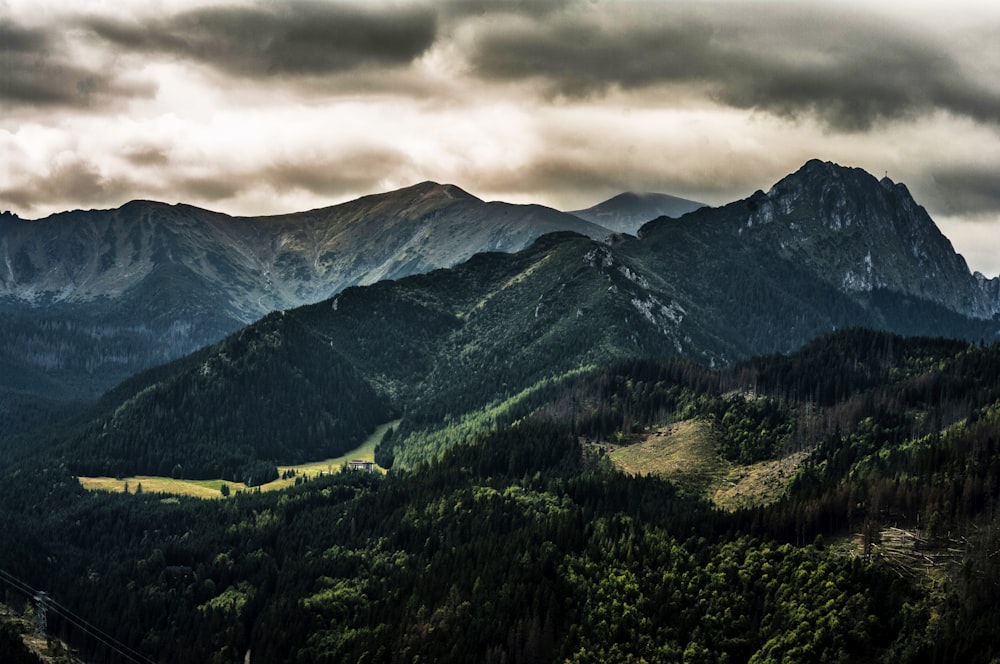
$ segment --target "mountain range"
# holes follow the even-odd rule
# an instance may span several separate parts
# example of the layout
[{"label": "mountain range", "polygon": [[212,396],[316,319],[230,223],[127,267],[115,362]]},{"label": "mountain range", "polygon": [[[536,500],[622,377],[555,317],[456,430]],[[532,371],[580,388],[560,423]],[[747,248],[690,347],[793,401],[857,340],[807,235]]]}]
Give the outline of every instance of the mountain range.
[{"label": "mountain range", "polygon": [[541,206],[485,202],[454,186],[427,182],[406,188],[312,211],[272,217],[238,218],[185,205],[135,201],[113,210],[66,212],[31,222],[7,214],[0,218],[0,344],[0,364],[8,367],[2,385],[41,394],[94,396],[141,369],[173,359],[215,341],[270,312],[319,301],[353,285],[391,279],[455,264],[481,251],[517,251],[548,231],[572,230],[600,240],[610,231],[574,216]]},{"label": "mountain range", "polygon": [[910,334],[996,341],[1000,333],[999,304],[974,275],[904,188],[857,171],[814,160],[765,192],[720,208],[698,210],[679,219],[663,218],[646,223],[636,236],[613,236],[606,243],[568,232],[545,235],[517,254],[482,253],[453,268],[345,290],[330,300],[274,314],[189,357],[131,379],[104,397],[101,412],[69,438],[78,470],[87,473],[156,473],[185,461],[192,476],[212,476],[251,457],[289,463],[339,454],[357,445],[378,423],[402,417],[394,436],[379,448],[380,463],[412,465],[436,456],[475,431],[522,418],[538,406],[538,398],[583,371],[625,358],[676,355],[715,367],[765,353],[788,352],[831,330],[859,326]]}]

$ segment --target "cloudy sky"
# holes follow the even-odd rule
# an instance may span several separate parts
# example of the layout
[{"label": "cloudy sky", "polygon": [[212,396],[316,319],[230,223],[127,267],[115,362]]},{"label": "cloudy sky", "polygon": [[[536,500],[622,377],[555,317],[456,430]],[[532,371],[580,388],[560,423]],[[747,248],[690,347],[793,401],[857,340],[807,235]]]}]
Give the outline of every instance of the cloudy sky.
[{"label": "cloudy sky", "polygon": [[547,204],[561,209],[583,208],[624,190],[659,191],[719,205],[766,188],[810,158],[826,159],[905,182],[974,269],[1000,275],[1000,2],[739,1],[689,2],[606,0],[459,0],[379,2],[144,0],[0,0],[0,207],[31,218],[70,208],[115,207],[134,198],[181,201],[235,214],[265,214],[314,208],[427,180],[454,183],[483,198]]}]

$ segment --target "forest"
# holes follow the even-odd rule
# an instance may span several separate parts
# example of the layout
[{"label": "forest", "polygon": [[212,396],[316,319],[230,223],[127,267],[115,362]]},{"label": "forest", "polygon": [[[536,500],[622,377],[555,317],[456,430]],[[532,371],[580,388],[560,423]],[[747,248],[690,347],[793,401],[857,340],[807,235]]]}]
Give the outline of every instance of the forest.
[{"label": "forest", "polygon": [[[86,492],[67,463],[39,453],[1,467],[0,507],[8,546],[0,547],[0,569],[113,638],[102,640],[52,611],[48,630],[92,662],[244,662],[305,662],[377,661],[590,662],[636,661],[743,662],[795,661],[989,662],[1000,656],[1000,520],[1000,346],[849,329],[821,338],[792,354],[763,356],[719,370],[677,359],[622,360],[548,382],[429,459],[387,474],[340,472],[270,493],[242,492],[212,501],[159,494]],[[803,450],[809,454],[780,499],[733,511],[721,510],[697,489],[653,475],[629,475],[615,468],[600,443],[667,422],[704,421],[716,432],[719,456],[745,465]],[[25,614],[33,607],[16,584],[0,582],[4,604]],[[0,617],[0,646],[16,628]]]}]

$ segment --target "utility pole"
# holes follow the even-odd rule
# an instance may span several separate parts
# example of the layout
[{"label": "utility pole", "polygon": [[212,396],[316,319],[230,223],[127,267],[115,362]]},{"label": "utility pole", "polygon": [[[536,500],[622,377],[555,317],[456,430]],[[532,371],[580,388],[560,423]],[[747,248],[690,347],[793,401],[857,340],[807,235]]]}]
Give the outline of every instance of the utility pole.
[{"label": "utility pole", "polygon": [[39,591],[34,596],[34,600],[36,604],[36,609],[35,632],[37,636],[47,638],[47,612],[49,597],[47,593],[43,591]]}]

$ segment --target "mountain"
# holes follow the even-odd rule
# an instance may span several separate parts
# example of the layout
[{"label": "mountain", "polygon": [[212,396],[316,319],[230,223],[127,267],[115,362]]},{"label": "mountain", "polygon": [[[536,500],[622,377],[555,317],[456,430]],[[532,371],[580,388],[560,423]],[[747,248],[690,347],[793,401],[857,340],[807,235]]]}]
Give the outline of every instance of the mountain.
[{"label": "mountain", "polygon": [[[964,264],[916,205],[907,206],[899,191],[851,169],[811,163],[772,190],[718,209],[703,209],[679,219],[664,218],[644,225],[639,237],[617,236],[603,244],[573,233],[549,234],[517,254],[483,253],[454,268],[346,290],[333,299],[270,316],[198,354],[134,378],[108,395],[89,424],[67,440],[74,467],[85,474],[152,472],[184,461],[192,476],[205,476],[248,457],[291,463],[344,453],[382,422],[402,417],[394,435],[377,450],[380,463],[414,466],[482,430],[530,416],[550,392],[582,372],[627,358],[673,355],[717,367],[759,354],[789,352],[832,330],[860,326],[914,335],[997,340],[1000,323],[982,317],[990,312],[976,278],[955,268]],[[890,251],[853,238],[855,233],[889,244],[917,248],[882,266]],[[949,274],[957,291],[949,295],[936,283]],[[869,275],[866,289],[843,273]],[[833,185],[814,178],[816,170],[827,170]],[[355,395],[370,395],[353,406]],[[247,397],[256,412],[247,414]]]},{"label": "mountain", "polygon": [[633,234],[646,222],[663,216],[678,217],[703,207],[703,203],[693,201],[661,193],[644,193],[624,192],[590,208],[569,212],[583,219],[621,233]]},{"label": "mountain", "polygon": [[[85,396],[99,393],[141,369],[184,355],[276,310],[295,307],[327,298],[349,286],[404,276],[458,263],[481,251],[516,251],[548,231],[571,230],[602,239],[609,231],[568,214],[540,206],[485,202],[454,186],[427,182],[396,191],[365,197],[333,207],[274,217],[237,218],[185,205],[134,201],[114,210],[66,212],[32,222],[3,214],[0,226],[0,362],[19,367],[0,381],[8,386],[17,377],[20,390]],[[47,380],[29,380],[32,373],[44,372]]]},{"label": "mountain", "polygon": [[885,178],[878,180],[861,169],[844,167],[814,159],[773,186],[767,193],[759,191],[745,201],[736,202],[719,210],[695,212],[687,221],[691,224],[711,223],[719,232],[774,249],[781,256],[802,265],[842,292],[859,294],[887,290],[925,299],[972,318],[989,318],[1000,312],[1000,278],[991,281],[971,274],[966,263],[932,221],[925,209],[916,203],[905,186]]}]

